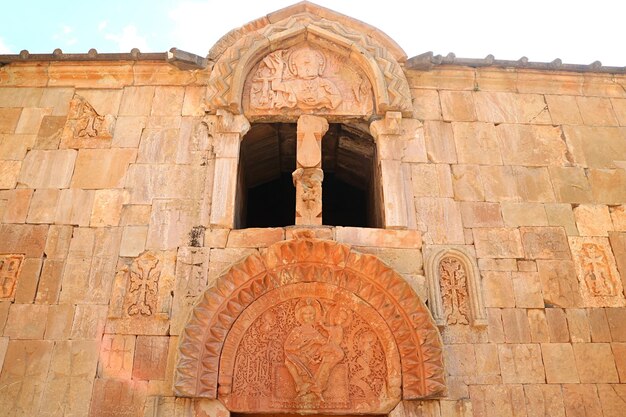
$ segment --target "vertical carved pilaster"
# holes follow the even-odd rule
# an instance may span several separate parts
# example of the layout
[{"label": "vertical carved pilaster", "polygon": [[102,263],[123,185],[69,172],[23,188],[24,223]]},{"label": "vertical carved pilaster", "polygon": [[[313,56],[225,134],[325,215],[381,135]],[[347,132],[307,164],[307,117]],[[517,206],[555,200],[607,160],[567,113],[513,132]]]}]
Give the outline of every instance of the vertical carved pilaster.
[{"label": "vertical carved pilaster", "polygon": [[325,118],[308,115],[303,115],[298,119],[297,130],[296,169],[292,174],[294,185],[296,189],[296,212],[295,225],[322,225],[322,190],[323,172],[321,168],[321,141],[329,126]]}]

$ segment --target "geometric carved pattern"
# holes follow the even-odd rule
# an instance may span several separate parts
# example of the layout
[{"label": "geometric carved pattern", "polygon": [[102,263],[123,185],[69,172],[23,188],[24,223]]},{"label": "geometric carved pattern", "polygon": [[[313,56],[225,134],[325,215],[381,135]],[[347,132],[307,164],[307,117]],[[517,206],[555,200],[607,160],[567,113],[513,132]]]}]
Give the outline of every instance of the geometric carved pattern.
[{"label": "geometric carved pattern", "polygon": [[[405,74],[395,57],[379,39],[381,33],[374,31],[366,33],[334,20],[331,11],[308,4],[307,11],[291,15],[277,22],[262,24],[248,25],[249,30],[240,30],[241,36],[235,41],[230,37],[219,45],[219,55],[211,58],[216,59],[208,82],[207,99],[210,108],[215,109],[223,108],[239,115],[242,111],[242,97],[244,81],[249,72],[263,57],[285,45],[293,45],[295,40],[304,40],[324,46],[332,44],[334,49],[350,56],[350,65],[361,68],[368,75],[374,91],[375,113],[381,115],[388,111],[399,111],[409,117],[412,111],[411,96]],[[341,16],[342,23],[348,20],[345,16]],[[329,19],[320,15],[326,15]]]},{"label": "geometric carved pattern", "polygon": [[[444,396],[445,388],[441,338],[429,311],[401,276],[374,256],[361,254],[342,244],[316,239],[301,238],[274,244],[261,255],[253,254],[236,264],[217,280],[215,286],[206,291],[195,308],[181,336],[174,386],[175,393],[179,396],[217,398],[219,380],[219,398],[226,403],[232,390],[232,380],[238,341],[232,341],[231,330],[243,338],[250,326],[268,306],[254,307],[256,300],[274,299],[276,309],[280,307],[281,297],[263,298],[269,294],[280,294],[286,288],[302,288],[282,296],[282,300],[296,306],[295,296],[312,299],[321,306],[318,315],[320,319],[335,301],[330,293],[342,294],[355,302],[346,309],[352,317],[367,318],[370,310],[375,311],[387,328],[375,334],[383,346],[394,346],[400,358],[399,381],[395,383],[393,371],[394,363],[392,348],[387,349],[387,366],[392,368],[387,376],[388,395],[379,396],[380,403],[362,413],[374,410],[381,412],[394,400]],[[313,400],[312,387],[296,388],[305,391],[304,399]],[[296,325],[293,319],[286,318],[284,334]],[[323,344],[331,343],[330,331],[320,332],[324,334]],[[340,406],[330,406],[326,413],[339,413]],[[301,409],[291,405],[273,411]],[[237,324],[240,317],[248,322],[248,326]],[[289,373],[282,369],[282,375],[290,382]],[[316,380],[310,379],[308,383],[322,385]],[[393,388],[401,386],[401,392],[393,392]],[[368,321],[375,328],[375,320]],[[312,289],[305,285],[320,286]],[[343,380],[352,378],[349,373]]]},{"label": "geometric carved pattern", "polygon": [[466,252],[465,248],[460,247],[430,247],[425,266],[426,275],[428,280],[429,296],[429,304],[434,319],[438,326],[470,324],[474,326],[485,326],[487,322],[476,263]]}]

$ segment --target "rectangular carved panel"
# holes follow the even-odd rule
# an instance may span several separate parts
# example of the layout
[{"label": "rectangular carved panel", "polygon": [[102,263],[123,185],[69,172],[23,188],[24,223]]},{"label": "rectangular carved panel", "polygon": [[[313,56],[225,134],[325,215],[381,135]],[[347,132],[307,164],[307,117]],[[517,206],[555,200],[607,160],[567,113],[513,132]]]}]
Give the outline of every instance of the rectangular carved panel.
[{"label": "rectangular carved panel", "polygon": [[14,298],[20,271],[24,260],[24,255],[20,254],[9,254],[5,255],[0,255],[0,300],[6,300],[13,301]]}]

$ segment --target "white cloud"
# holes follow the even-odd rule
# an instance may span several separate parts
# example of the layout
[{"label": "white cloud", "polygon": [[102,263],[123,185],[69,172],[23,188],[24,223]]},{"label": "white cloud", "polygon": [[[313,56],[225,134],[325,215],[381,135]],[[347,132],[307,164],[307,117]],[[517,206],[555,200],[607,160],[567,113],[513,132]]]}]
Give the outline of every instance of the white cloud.
[{"label": "white cloud", "polygon": [[5,42],[3,38],[0,38],[0,54],[12,54],[14,53],[11,49]]},{"label": "white cloud", "polygon": [[98,31],[103,31],[108,25],[108,21],[106,20],[102,21],[98,24]]},{"label": "white cloud", "polygon": [[64,25],[62,29],[62,30],[64,34],[68,34],[72,32],[73,32],[73,28],[69,26],[65,25]]},{"label": "white cloud", "polygon": [[112,33],[105,34],[105,39],[113,41],[117,43],[120,52],[130,52],[133,48],[137,48],[141,51],[146,53],[149,49],[146,38],[138,34],[137,28],[133,25],[127,25],[122,30],[122,34],[110,34]]}]

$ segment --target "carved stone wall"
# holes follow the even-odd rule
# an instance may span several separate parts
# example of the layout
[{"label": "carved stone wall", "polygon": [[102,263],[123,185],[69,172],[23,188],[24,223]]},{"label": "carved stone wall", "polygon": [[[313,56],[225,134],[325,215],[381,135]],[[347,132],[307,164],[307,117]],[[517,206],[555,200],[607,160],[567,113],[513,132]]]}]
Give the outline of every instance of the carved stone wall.
[{"label": "carved stone wall", "polygon": [[[259,406],[265,411],[317,409],[339,414],[349,400],[359,404],[362,412],[375,413],[386,412],[402,398],[409,399],[442,395],[445,389],[439,336],[428,311],[404,279],[372,256],[362,255],[334,242],[305,239],[298,239],[273,245],[264,256],[252,255],[233,267],[208,290],[196,307],[181,337],[180,352],[174,389],[182,396],[219,398],[237,410],[249,410]],[[370,387],[376,395],[365,398],[359,386],[356,362],[366,360],[353,344],[360,331],[356,328],[342,328],[332,316],[342,314],[354,324],[361,323],[364,330],[372,333],[371,340],[381,354],[377,368],[379,377],[385,379],[385,389]],[[282,347],[266,345],[254,348],[246,341],[258,326],[269,326],[270,321],[276,337],[271,339],[282,343]],[[266,385],[262,392],[253,395],[237,384],[240,378],[246,378],[249,361],[254,362],[254,384]],[[339,398],[324,400],[328,379],[332,376],[347,389]],[[316,341],[305,357],[290,345],[307,344],[309,338]],[[308,305],[314,317],[306,319],[296,317],[303,302]],[[277,388],[276,378],[287,380]],[[301,334],[292,338],[292,331]]]}]

